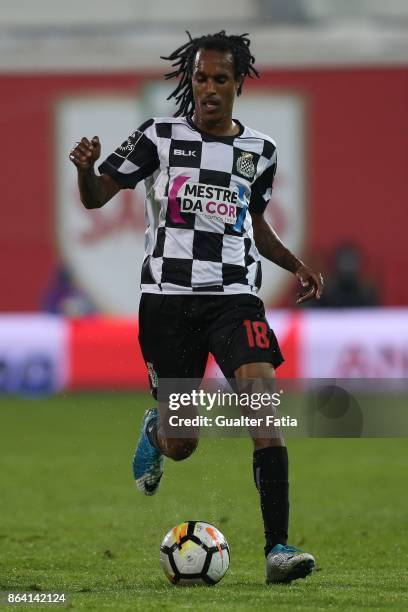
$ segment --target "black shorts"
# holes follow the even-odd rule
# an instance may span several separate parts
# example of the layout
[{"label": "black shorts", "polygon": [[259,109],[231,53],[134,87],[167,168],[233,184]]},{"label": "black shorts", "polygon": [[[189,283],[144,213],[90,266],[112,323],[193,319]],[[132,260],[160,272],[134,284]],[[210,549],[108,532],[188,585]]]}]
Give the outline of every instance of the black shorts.
[{"label": "black shorts", "polygon": [[200,295],[202,296],[166,295],[143,293],[141,298],[139,313],[139,339],[141,348],[148,370],[152,391],[156,391],[159,378],[188,378],[201,379],[204,374],[209,353],[212,353],[216,361],[226,378],[233,378],[235,370],[243,364],[265,362],[270,363],[276,368],[284,361],[277,340],[266,319],[263,302],[256,296],[248,294],[221,296]]}]

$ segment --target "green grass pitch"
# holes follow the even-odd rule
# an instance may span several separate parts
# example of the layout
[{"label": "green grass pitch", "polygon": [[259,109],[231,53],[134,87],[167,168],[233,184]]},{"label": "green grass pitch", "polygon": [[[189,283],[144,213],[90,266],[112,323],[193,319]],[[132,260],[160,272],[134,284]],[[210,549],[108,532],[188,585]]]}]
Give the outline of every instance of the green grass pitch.
[{"label": "green grass pitch", "polygon": [[[252,481],[252,451],[249,439],[203,439],[195,455],[181,463],[168,461],[159,494],[148,499],[136,491],[131,472],[131,458],[138,435],[141,412],[152,403],[147,395],[105,394],[77,394],[37,400],[3,398],[0,402],[0,591],[66,592],[71,610],[223,610],[408,610],[407,583],[407,541],[406,461],[407,441],[403,439],[289,439],[291,479],[291,519],[290,542],[316,555],[319,571],[309,578],[289,585],[269,586],[264,585],[263,535],[257,493]],[[231,551],[231,569],[216,587],[181,588],[172,586],[163,575],[158,562],[160,541],[169,528],[187,519],[206,520],[218,526],[228,539]],[[23,611],[34,607],[26,605],[9,608]]]}]

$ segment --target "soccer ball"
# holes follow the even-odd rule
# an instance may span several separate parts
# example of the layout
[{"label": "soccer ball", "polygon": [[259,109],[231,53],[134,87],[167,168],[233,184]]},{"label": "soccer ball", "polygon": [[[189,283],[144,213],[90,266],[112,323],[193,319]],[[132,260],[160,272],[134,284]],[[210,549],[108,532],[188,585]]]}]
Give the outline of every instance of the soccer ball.
[{"label": "soccer ball", "polygon": [[230,559],[229,546],[223,534],[214,526],[208,523],[199,521],[188,521],[176,526],[167,533],[162,542],[160,549],[160,562],[163,570],[167,577],[173,584],[186,585],[195,585],[200,584],[213,585],[220,581],[228,570]]}]

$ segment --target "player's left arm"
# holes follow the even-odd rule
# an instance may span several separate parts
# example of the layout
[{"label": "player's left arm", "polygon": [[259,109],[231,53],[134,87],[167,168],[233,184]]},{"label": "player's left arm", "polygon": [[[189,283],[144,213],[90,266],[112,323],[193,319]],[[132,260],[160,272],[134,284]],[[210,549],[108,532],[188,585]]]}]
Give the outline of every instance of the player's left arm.
[{"label": "player's left arm", "polygon": [[317,273],[307,266],[291,252],[281,241],[276,233],[264,217],[264,212],[270,200],[274,181],[277,169],[277,157],[275,144],[271,142],[267,146],[265,150],[268,161],[260,174],[252,185],[249,209],[252,219],[254,237],[255,243],[261,255],[284,269],[289,271],[296,275],[301,284],[302,288],[297,297],[297,304],[302,303],[314,297],[320,299],[323,289],[323,279],[321,274]]},{"label": "player's left arm", "polygon": [[286,270],[295,274],[302,286],[302,291],[298,294],[297,301],[298,305],[314,297],[320,299],[323,289],[323,279],[321,274],[314,271],[307,266],[290,251],[282,242],[276,233],[266,220],[263,213],[258,213],[252,212],[252,218],[254,237],[255,243],[261,255],[272,262]]}]

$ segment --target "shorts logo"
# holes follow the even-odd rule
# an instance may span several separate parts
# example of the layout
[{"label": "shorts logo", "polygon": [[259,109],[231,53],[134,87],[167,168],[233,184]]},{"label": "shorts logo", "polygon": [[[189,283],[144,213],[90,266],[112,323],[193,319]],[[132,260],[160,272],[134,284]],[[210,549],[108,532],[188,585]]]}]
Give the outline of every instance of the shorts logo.
[{"label": "shorts logo", "polygon": [[146,362],[147,367],[151,385],[153,389],[157,389],[158,387],[158,376],[154,368],[153,363],[149,362]]},{"label": "shorts logo", "polygon": [[238,172],[249,179],[251,179],[254,177],[256,170],[255,165],[253,159],[253,154],[248,152],[242,152],[240,156],[237,158],[236,165]]}]

